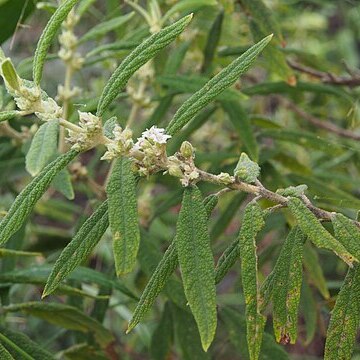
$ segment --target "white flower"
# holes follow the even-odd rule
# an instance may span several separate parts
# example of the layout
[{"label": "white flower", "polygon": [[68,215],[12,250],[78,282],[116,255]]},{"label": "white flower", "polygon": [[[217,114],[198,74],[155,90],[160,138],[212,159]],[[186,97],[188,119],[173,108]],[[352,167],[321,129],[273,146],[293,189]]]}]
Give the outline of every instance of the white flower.
[{"label": "white flower", "polygon": [[161,128],[157,128],[156,126],[153,126],[149,129],[145,129],[147,130],[142,133],[142,137],[137,140],[140,141],[143,139],[150,140],[158,144],[166,144],[167,140],[171,138],[171,136],[166,134],[165,133],[165,129]]}]

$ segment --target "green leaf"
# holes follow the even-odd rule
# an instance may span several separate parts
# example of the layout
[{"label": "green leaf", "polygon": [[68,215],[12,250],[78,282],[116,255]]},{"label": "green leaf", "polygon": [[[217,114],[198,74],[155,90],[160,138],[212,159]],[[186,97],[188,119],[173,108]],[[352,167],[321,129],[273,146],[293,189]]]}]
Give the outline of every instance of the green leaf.
[{"label": "green leaf", "polygon": [[239,160],[234,171],[234,176],[239,179],[247,183],[253,183],[256,181],[260,174],[260,168],[258,164],[250,159],[246,153],[241,153]]},{"label": "green leaf", "polygon": [[166,130],[167,134],[173,135],[177,133],[180,129],[194,117],[194,115],[214,99],[218,95],[238,80],[239,76],[246,72],[259,54],[271,40],[272,35],[271,34],[253,46],[251,48],[225,68],[209,81],[203,88],[198,91],[187,100],[183,104],[178,110],[171,121]]},{"label": "green leaf", "polygon": [[73,200],[75,196],[74,191],[71,180],[70,172],[66,169],[62,169],[57,175],[54,179],[52,185],[54,189],[55,189],[64,195],[67,199],[72,200]]},{"label": "green leaf", "polygon": [[58,30],[65,19],[78,0],[64,0],[55,12],[51,17],[41,35],[36,48],[34,56],[33,65],[33,79],[36,85],[40,85],[44,65],[47,54],[50,46]]},{"label": "green leaf", "polygon": [[77,6],[76,12],[80,17],[86,13],[89,8],[96,0],[80,0],[78,7]]},{"label": "green leaf", "polygon": [[324,360],[336,360],[340,359],[344,360],[351,359],[356,336],[357,335],[360,323],[360,303],[359,299],[360,289],[360,267],[357,263],[353,268],[350,268],[338,295],[335,306],[332,312],[325,345],[325,351]]},{"label": "green leaf", "polygon": [[173,323],[171,310],[170,303],[166,301],[162,315],[158,325],[153,333],[151,340],[151,344],[150,349],[151,359],[156,360],[167,360],[171,349],[171,345],[173,341]]},{"label": "green leaf", "polygon": [[260,301],[257,268],[256,239],[257,233],[261,230],[264,225],[263,213],[257,202],[251,202],[246,207],[242,224],[239,235],[239,245],[241,261],[241,273],[246,309],[247,335],[247,341],[249,350],[250,360],[258,359],[260,352],[264,327],[266,319],[260,312]]},{"label": "green leaf", "polygon": [[1,62],[1,74],[6,82],[8,88],[9,86],[11,90],[20,90],[21,81],[16,71],[12,62],[9,58],[7,58]]},{"label": "green leaf", "polygon": [[140,239],[140,234],[138,218],[136,191],[136,180],[133,172],[131,168],[132,164],[131,160],[125,157],[115,160],[113,168],[106,190],[109,201],[109,220],[113,238],[113,249],[115,261],[116,272],[118,276],[132,271],[136,263],[136,259],[139,247]]},{"label": "green leaf", "polygon": [[12,312],[20,312],[40,318],[50,323],[61,327],[67,329],[79,331],[87,333],[93,333],[100,346],[105,347],[114,340],[112,334],[98,322],[85,314],[75,307],[58,303],[32,302],[23,303],[6,306],[3,309],[5,313]]},{"label": "green leaf", "polygon": [[[95,284],[101,287],[113,288],[133,299],[138,301],[138,298],[123,284],[118,279],[114,280],[105,274],[89,268],[79,266],[72,272],[68,275],[68,279],[80,284],[86,283],[91,284]],[[52,265],[45,265],[36,268],[36,266],[22,270],[17,270],[0,274],[0,282],[7,283],[24,283],[45,284],[47,279],[51,273],[53,269]],[[64,289],[65,284],[60,284],[58,288],[63,292],[65,292],[66,288]]]},{"label": "green leaf", "polygon": [[97,25],[87,32],[79,39],[79,43],[82,43],[104,35],[109,32],[117,29],[122,27],[125,24],[133,17],[135,13],[131,11],[131,13],[113,18],[107,21],[102,22]]},{"label": "green leaf", "polygon": [[155,56],[158,52],[169,44],[182,32],[191,20],[192,14],[181,19],[150,37],[133,50],[122,62],[115,71],[110,78],[102,92],[98,105],[97,116],[102,116],[106,109],[124,87],[131,76],[143,65]]},{"label": "green leaf", "polygon": [[37,176],[47,163],[56,155],[57,149],[57,139],[59,128],[59,121],[55,119],[42,124],[36,133],[33,139],[29,150],[26,156],[26,170],[33,176]]},{"label": "green leaf", "polygon": [[234,265],[240,254],[239,251],[239,240],[237,239],[234,241],[228,246],[220,257],[216,265],[215,272],[215,283],[217,284],[221,282],[228,272],[233,265]]},{"label": "green leaf", "polygon": [[328,290],[326,281],[320,262],[317,252],[313,246],[308,242],[305,246],[305,250],[303,254],[303,259],[304,267],[310,283],[314,285],[319,291],[322,296],[326,299],[330,298],[329,290]]},{"label": "green leaf", "polygon": [[84,343],[79,343],[81,344],[76,344],[62,351],[57,353],[57,359],[76,360],[85,360],[89,359],[94,360],[106,360],[110,359],[106,355],[106,351],[100,349],[96,346],[90,344]]},{"label": "green leaf", "polygon": [[[229,336],[230,341],[240,356],[242,360],[249,360],[249,354],[246,339],[246,321],[243,315],[233,309],[225,306],[221,311],[220,316],[224,323]],[[288,360],[289,357],[286,351],[276,343],[274,337],[267,333],[264,333],[261,348],[262,350],[259,356],[259,360]]]},{"label": "green leaf", "polygon": [[309,345],[313,340],[316,333],[317,323],[317,314],[318,314],[316,301],[315,300],[311,289],[309,285],[304,281],[302,284],[300,303],[301,312],[304,319],[305,325],[306,335],[305,346]]},{"label": "green leaf", "polygon": [[[12,356],[0,342],[0,357],[0,358],[4,360],[15,360]],[[0,340],[1,342],[1,334],[0,336]]]},{"label": "green leaf", "polygon": [[[209,79],[203,76],[171,75],[165,74],[156,78],[156,81],[160,84],[167,87],[171,90],[173,90],[169,93],[178,93],[193,94],[198,91],[208,83]],[[243,94],[239,91],[231,88],[223,91],[215,96],[213,100],[226,101],[237,101],[249,98]]]},{"label": "green leaf", "polygon": [[189,13],[194,12],[199,9],[206,6],[213,6],[217,5],[217,1],[215,0],[182,0],[177,2],[176,2],[174,6],[171,7],[163,17],[162,20],[164,22],[169,18],[175,14],[179,12],[180,13],[185,13],[183,12]]},{"label": "green leaf", "polygon": [[19,115],[19,112],[15,110],[11,110],[13,111],[6,111],[0,112],[0,122],[1,122],[5,121],[10,120],[15,117]]},{"label": "green leaf", "polygon": [[[285,55],[274,43],[265,49],[264,53],[265,65],[272,74],[276,74],[282,79],[292,86],[296,85],[296,78],[293,72],[287,63]],[[250,19],[250,29],[254,39],[256,41],[260,40],[265,35],[272,31],[267,29],[263,29],[260,23],[253,19]]]},{"label": "green leaf", "polygon": [[30,182],[17,197],[6,215],[0,223],[0,245],[5,243],[21,226],[30,213],[37,202],[45,192],[56,175],[78,155],[78,151],[72,150],[60,156],[44,168],[41,173]]},{"label": "green leaf", "polygon": [[230,120],[237,131],[241,141],[243,144],[251,159],[258,162],[258,158],[259,152],[258,145],[253,131],[250,120],[246,112],[238,102],[230,101],[222,101],[222,106],[228,115]]},{"label": "green leaf", "polygon": [[[6,327],[0,326],[0,341],[10,354],[17,360],[52,360],[55,358],[49,352],[44,349],[39,345],[33,341],[22,332],[17,332],[10,330]],[[7,359],[2,357],[1,357],[1,359]]]},{"label": "green leaf", "polygon": [[85,222],[70,243],[65,248],[56,262],[48,279],[43,293],[42,298],[51,294],[68,275],[70,273],[85,260],[86,260],[94,248],[98,243],[109,225],[108,214],[108,204],[105,200]]},{"label": "green leaf", "polygon": [[[165,252],[163,256],[153,272],[150,279],[145,288],[142,294],[139,302],[128,325],[127,333],[129,333],[142,319],[146,313],[152,306],[154,304],[155,300],[162,290],[172,274],[178,265],[178,258],[176,248],[176,241],[174,238],[173,240]],[[208,219],[209,218],[218,201],[218,195],[210,195],[205,198],[203,202]]]},{"label": "green leaf", "polygon": [[224,12],[225,11],[221,10],[215,19],[212,25],[208,34],[207,40],[204,51],[204,58],[201,71],[204,73],[208,73],[211,71],[211,67],[219,42],[221,35],[222,26],[224,17]]},{"label": "green leaf", "polygon": [[185,294],[192,312],[197,323],[203,348],[205,352],[212,342],[215,335],[217,321],[216,304],[216,293],[214,277],[214,261],[210,245],[210,239],[207,227],[207,216],[201,193],[196,186],[185,188],[182,205],[177,222],[175,242],[183,281]]},{"label": "green leaf", "polygon": [[317,247],[331,250],[350,266],[352,265],[354,261],[358,261],[355,254],[349,253],[343,245],[338,241],[328,232],[325,229],[321,224],[316,217],[306,206],[300,199],[294,197],[289,199],[288,206],[290,210],[296,219],[298,223],[300,228],[309,238]]},{"label": "green leaf", "polygon": [[245,197],[244,193],[238,193],[231,197],[230,201],[228,202],[227,206],[221,214],[213,226],[211,230],[210,235],[212,241],[217,240],[225,231],[228,227],[231,222],[236,215],[239,208],[243,201],[244,201]]},{"label": "green leaf", "polygon": [[190,313],[184,310],[173,304],[172,304],[171,308],[174,321],[174,327],[175,335],[181,351],[181,360],[210,360],[210,355],[203,351],[199,335],[196,324],[193,318]]},{"label": "green leaf", "polygon": [[20,256],[27,257],[40,256],[43,254],[36,252],[32,252],[15,250],[0,248],[0,258],[7,257],[16,257]]},{"label": "green leaf", "polygon": [[360,229],[356,226],[352,220],[337,212],[332,219],[332,225],[333,223],[335,237],[346,249],[358,259],[360,259]]},{"label": "green leaf", "polygon": [[299,305],[302,280],[302,266],[303,246],[306,238],[299,228],[295,227],[290,232],[285,241],[274,269],[274,282],[272,294],[273,294],[273,322],[276,341],[283,343],[289,343],[293,344],[296,342],[297,334],[298,304]]},{"label": "green leaf", "polygon": [[269,33],[274,33],[274,41],[264,52],[264,57],[266,60],[265,64],[271,72],[277,74],[290,84],[297,83],[293,72],[287,64],[285,54],[278,48],[285,45],[285,44],[280,27],[274,17],[272,12],[268,9],[262,0],[241,0],[241,4],[245,7],[246,11],[249,16],[250,27],[253,37],[256,41],[260,40],[263,36]]}]

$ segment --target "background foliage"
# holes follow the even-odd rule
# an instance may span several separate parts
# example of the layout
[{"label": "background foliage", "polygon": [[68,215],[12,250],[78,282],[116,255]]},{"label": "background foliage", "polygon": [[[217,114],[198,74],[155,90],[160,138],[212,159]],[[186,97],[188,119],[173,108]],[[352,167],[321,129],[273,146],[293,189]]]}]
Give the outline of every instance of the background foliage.
[{"label": "background foliage", "polygon": [[[359,178],[359,29],[360,6],[354,1],[245,0],[129,2],[80,0],[63,2],[63,6],[73,7],[80,19],[76,24],[57,22],[52,37],[43,37],[35,54],[36,43],[59,3],[12,0],[0,0],[0,41],[5,54],[11,58],[21,79],[32,79],[63,106],[63,118],[76,124],[79,111],[96,113],[106,120],[105,135],[111,138],[115,123],[132,127],[135,138],[153,125],[166,129],[172,136],[166,147],[170,156],[187,140],[195,147],[195,166],[211,174],[256,171],[245,183],[260,181],[266,189],[292,199],[283,208],[264,195],[260,200],[248,191],[221,191],[225,184],[202,181],[195,187],[183,187],[177,178],[157,173],[140,179],[130,171],[131,163],[125,157],[110,163],[100,160],[107,148],[101,145],[79,155],[63,142],[65,134],[58,118],[43,123],[32,114],[21,117],[3,82],[0,86],[0,212],[5,216],[0,226],[2,248],[0,252],[0,293],[1,301],[0,354],[3,359],[250,359],[347,359],[360,357],[360,346],[356,339],[360,316],[359,230],[355,222],[360,205]],[[176,113],[185,101],[253,45],[271,33],[275,36],[246,74],[241,61],[232,86],[210,100],[224,82],[226,71]],[[144,39],[183,18],[166,42],[163,35],[148,41],[132,58],[126,58]],[[69,64],[58,54],[59,48],[72,52],[71,59],[84,61],[78,66],[73,64],[69,78]],[[72,48],[68,38],[59,43],[58,34],[70,31],[77,35],[76,49]],[[35,175],[42,186],[45,194],[27,186]],[[67,99],[58,84],[72,92]],[[249,155],[236,167],[242,151]],[[114,236],[126,233],[127,244]],[[214,284],[213,269],[202,265],[216,263]],[[302,201],[303,190],[313,205]],[[58,157],[56,170],[49,164]],[[303,183],[309,187],[289,188]],[[60,172],[77,155],[76,159]]]}]

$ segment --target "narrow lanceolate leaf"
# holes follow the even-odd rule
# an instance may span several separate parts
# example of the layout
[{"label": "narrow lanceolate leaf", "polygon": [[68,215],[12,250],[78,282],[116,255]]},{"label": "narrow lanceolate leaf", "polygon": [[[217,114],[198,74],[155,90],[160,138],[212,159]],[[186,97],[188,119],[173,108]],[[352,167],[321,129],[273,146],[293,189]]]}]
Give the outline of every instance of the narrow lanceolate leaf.
[{"label": "narrow lanceolate leaf", "polygon": [[54,178],[64,167],[70,163],[79,152],[72,150],[62,155],[46,166],[40,174],[31,181],[17,197],[6,215],[0,224],[0,244],[4,244],[21,226],[30,213],[37,202],[49,187],[51,182]]},{"label": "narrow lanceolate leaf", "polygon": [[134,15],[135,13],[133,12],[128,14],[113,18],[107,21],[103,22],[100,23],[87,32],[84,36],[79,39],[79,43],[80,43],[94,39],[107,33],[114,30],[118,29],[128,22]]},{"label": "narrow lanceolate leaf", "polygon": [[246,207],[242,224],[239,235],[239,246],[241,257],[241,270],[242,282],[246,308],[247,338],[250,360],[254,360],[258,359],[260,352],[264,327],[266,319],[260,312],[260,300],[257,271],[256,237],[258,233],[264,225],[263,213],[257,202],[251,202]]},{"label": "narrow lanceolate leaf", "polygon": [[289,343],[294,344],[297,337],[297,327],[298,309],[300,298],[302,279],[302,265],[303,247],[306,237],[298,227],[294,227],[291,231],[286,239],[274,269],[273,305],[273,322],[276,341],[283,343]]},{"label": "narrow lanceolate leaf", "polygon": [[101,346],[105,347],[114,340],[112,334],[101,324],[78,309],[72,306],[56,303],[34,302],[30,302],[26,303],[20,303],[3,307],[4,312],[20,312],[34,316],[66,329],[74,330],[89,333],[93,333],[96,339]]},{"label": "narrow lanceolate leaf", "polygon": [[40,126],[33,139],[29,150],[26,156],[26,169],[32,176],[36,176],[51,159],[55,156],[57,149],[57,140],[59,125],[59,121],[56,119],[47,122]]},{"label": "narrow lanceolate leaf", "polygon": [[10,120],[15,117],[19,114],[19,112],[15,110],[11,111],[6,111],[0,112],[0,122]]},{"label": "narrow lanceolate leaf", "polygon": [[162,49],[174,40],[185,28],[192,18],[192,14],[183,18],[150,37],[137,47],[126,57],[115,71],[110,78],[103,91],[100,98],[97,111],[97,116],[101,116],[109,105],[115,99],[118,94],[125,86],[130,77],[143,65],[151,59]]},{"label": "narrow lanceolate leaf", "polygon": [[169,358],[169,354],[171,349],[171,345],[173,341],[173,323],[171,310],[170,303],[166,301],[164,308],[160,321],[157,327],[153,333],[151,340],[150,352],[152,360],[165,360]]},{"label": "narrow lanceolate leaf", "polygon": [[199,334],[196,324],[192,315],[187,311],[173,304],[171,304],[172,315],[174,320],[174,330],[175,334],[181,353],[181,360],[210,360],[209,354],[203,351]]},{"label": "narrow lanceolate leaf", "polygon": [[75,236],[62,252],[60,256],[57,260],[48,278],[42,297],[44,297],[52,293],[69,274],[88,257],[94,248],[98,243],[109,225],[108,216],[108,205],[105,200],[85,222]]},{"label": "narrow lanceolate leaf", "polygon": [[328,232],[324,228],[315,216],[306,206],[300,199],[296,198],[291,198],[288,203],[288,207],[296,219],[298,223],[300,228],[309,238],[317,247],[331,250],[350,266],[352,266],[353,262],[358,260],[355,254],[351,254],[345,247]]},{"label": "narrow lanceolate leaf", "polygon": [[321,266],[319,257],[317,252],[310,242],[306,242],[303,255],[303,262],[305,271],[309,282],[317,288],[320,293],[325,299],[329,299],[330,295],[329,291],[327,287],[327,283]]},{"label": "narrow lanceolate leaf", "polygon": [[[0,326],[0,342],[12,356],[10,359],[23,360],[54,360],[54,358],[51,353],[50,353],[44,349],[39,345],[33,341],[22,332],[17,332],[10,330],[6,327]],[[3,360],[7,359],[0,351],[0,358]]]},{"label": "narrow lanceolate leaf", "polygon": [[246,72],[259,54],[271,40],[272,35],[270,35],[265,38],[253,46],[219,73],[214,77],[203,87],[193,95],[186,101],[183,104],[178,110],[171,121],[166,130],[167,134],[173,135],[176,133],[192,119],[195,115],[198,112],[209,103],[218,95],[238,80],[239,76]]},{"label": "narrow lanceolate leaf", "polygon": [[113,238],[113,246],[115,261],[116,272],[118,276],[132,271],[135,265],[140,241],[140,233],[138,221],[136,190],[136,180],[131,168],[132,161],[125,157],[116,160],[110,178],[106,191],[109,199],[109,220]]},{"label": "narrow lanceolate leaf", "polygon": [[352,220],[348,218],[341,214],[336,213],[333,218],[332,223],[334,228],[335,238],[352,254],[358,259],[360,259],[360,229],[354,224]]},{"label": "narrow lanceolate leaf", "polygon": [[[154,304],[155,300],[162,290],[172,274],[178,265],[178,258],[176,248],[176,241],[175,238],[165,252],[161,260],[158,264],[144,290],[138,303],[131,320],[128,326],[127,333],[131,331],[142,319],[147,312],[152,306]],[[203,201],[208,219],[218,202],[218,195],[210,195]]]},{"label": "narrow lanceolate leaf", "polygon": [[225,111],[228,115],[230,120],[237,131],[240,139],[250,157],[253,161],[257,161],[259,151],[258,146],[251,124],[249,117],[247,113],[237,101],[223,101],[222,105]]},{"label": "narrow lanceolate leaf", "polygon": [[220,257],[216,265],[215,272],[215,282],[216,284],[220,283],[225,276],[233,265],[234,265],[236,261],[239,257],[239,240],[237,239],[234,241],[228,246]]},{"label": "narrow lanceolate leaf", "polygon": [[225,11],[221,10],[215,19],[209,32],[206,44],[204,51],[204,60],[202,65],[202,69],[201,69],[203,73],[209,73],[211,69],[211,66],[215,56],[216,50],[218,46],[221,34],[223,20],[224,18],[224,12]]},{"label": "narrow lanceolate leaf", "polygon": [[14,250],[10,249],[0,248],[0,258],[5,257],[16,257],[20,256],[24,257],[41,256],[42,254],[37,252],[33,252]]},{"label": "narrow lanceolate leaf", "polygon": [[33,64],[33,79],[36,85],[39,85],[42,77],[43,68],[47,53],[50,46],[58,30],[70,11],[79,0],[65,0],[58,8],[55,12],[51,17],[42,33],[38,42],[34,57]]},{"label": "narrow lanceolate leaf", "polygon": [[329,327],[327,333],[327,338],[325,346],[325,360],[339,360],[337,359],[347,360],[351,359],[356,336],[358,332],[360,319],[360,303],[359,299],[360,289],[360,266],[356,263],[353,268],[350,268],[338,295],[336,303],[331,316]]},{"label": "narrow lanceolate leaf", "polygon": [[203,348],[206,352],[212,341],[215,334],[217,321],[216,304],[216,293],[214,277],[214,263],[207,226],[207,214],[201,198],[201,193],[196,186],[185,188],[182,205],[177,223],[175,240],[178,256],[184,287],[185,294],[198,327]]},{"label": "narrow lanceolate leaf", "polygon": [[12,356],[0,342],[0,358],[4,360],[15,360]]}]

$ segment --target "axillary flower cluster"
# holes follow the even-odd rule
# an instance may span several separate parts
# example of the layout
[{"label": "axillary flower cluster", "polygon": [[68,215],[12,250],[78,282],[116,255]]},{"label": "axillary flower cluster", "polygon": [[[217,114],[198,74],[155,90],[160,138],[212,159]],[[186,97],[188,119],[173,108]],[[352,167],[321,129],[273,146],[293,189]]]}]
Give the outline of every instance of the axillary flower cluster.
[{"label": "axillary flower cluster", "polygon": [[165,129],[154,126],[149,129],[145,130],[135,143],[132,138],[132,131],[128,128],[122,129],[119,125],[115,125],[113,132],[114,139],[110,141],[106,144],[107,150],[102,159],[105,160],[111,160],[120,156],[127,156],[133,159],[135,168],[138,173],[143,176],[148,176],[157,172],[162,171],[171,175],[181,178],[181,182],[185,187],[190,182],[198,179],[199,175],[194,164],[194,151],[190,143],[186,141],[182,144],[179,152],[172,156],[167,157],[166,149],[166,145],[171,136],[165,133]]}]

